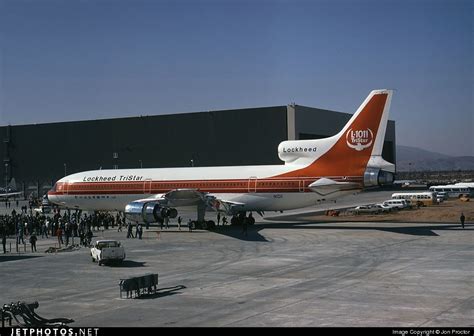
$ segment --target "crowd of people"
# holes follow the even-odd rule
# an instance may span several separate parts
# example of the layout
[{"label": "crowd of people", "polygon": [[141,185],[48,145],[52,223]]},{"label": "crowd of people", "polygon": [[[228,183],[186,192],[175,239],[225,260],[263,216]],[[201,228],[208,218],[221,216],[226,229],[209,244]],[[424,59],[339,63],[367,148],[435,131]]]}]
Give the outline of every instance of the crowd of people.
[{"label": "crowd of people", "polygon": [[[2,238],[3,252],[6,253],[6,243],[7,237],[15,237],[17,245],[30,243],[32,252],[36,251],[36,243],[39,238],[43,239],[51,237],[55,237],[59,248],[77,244],[87,247],[91,245],[94,231],[100,231],[117,228],[117,232],[122,232],[122,228],[126,228],[127,238],[135,238],[142,239],[143,231],[142,224],[127,222],[122,212],[118,212],[114,215],[108,212],[102,212],[84,213],[80,210],[62,210],[54,207],[52,215],[46,215],[39,212],[33,212],[30,204],[29,211],[27,206],[22,206],[20,211],[13,209],[10,214],[0,215],[0,237]],[[217,225],[227,225],[227,218],[219,213],[217,215]],[[169,217],[159,224],[161,228],[169,229]],[[243,233],[247,235],[247,226],[248,220],[242,221]],[[178,229],[181,230],[182,217],[177,218]],[[250,213],[249,217],[253,219]]]},{"label": "crowd of people", "polygon": [[95,212],[90,214],[84,213],[79,210],[74,211],[68,210],[61,211],[56,208],[51,216],[47,216],[38,212],[34,213],[30,210],[29,212],[23,207],[19,213],[14,208],[9,215],[0,215],[0,235],[2,239],[4,254],[7,250],[5,245],[7,236],[15,236],[17,244],[24,244],[28,242],[32,245],[32,249],[35,249],[36,242],[39,237],[46,238],[53,236],[57,238],[57,243],[59,247],[68,246],[75,243],[74,239],[79,238],[78,244],[85,246],[90,246],[93,235],[93,231],[105,230],[117,227],[119,232],[125,224],[125,219],[122,213],[118,212],[115,216],[107,212]]}]

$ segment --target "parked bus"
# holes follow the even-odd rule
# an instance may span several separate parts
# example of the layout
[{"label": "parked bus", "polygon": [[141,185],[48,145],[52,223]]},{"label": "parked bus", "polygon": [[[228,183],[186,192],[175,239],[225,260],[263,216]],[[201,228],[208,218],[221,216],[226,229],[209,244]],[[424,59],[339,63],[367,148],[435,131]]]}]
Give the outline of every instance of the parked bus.
[{"label": "parked bus", "polygon": [[434,192],[409,192],[405,193],[396,193],[392,194],[392,199],[403,199],[411,201],[411,205],[419,205],[423,204],[424,206],[436,204],[438,203],[436,193]]},{"label": "parked bus", "polygon": [[432,186],[428,189],[433,192],[444,192],[451,198],[458,198],[464,195],[472,196],[471,194],[471,190],[472,189],[467,186],[463,185],[441,185],[437,186]]},{"label": "parked bus", "polygon": [[456,186],[463,186],[468,187],[472,189],[474,188],[474,182],[458,182],[460,183],[455,183]]}]

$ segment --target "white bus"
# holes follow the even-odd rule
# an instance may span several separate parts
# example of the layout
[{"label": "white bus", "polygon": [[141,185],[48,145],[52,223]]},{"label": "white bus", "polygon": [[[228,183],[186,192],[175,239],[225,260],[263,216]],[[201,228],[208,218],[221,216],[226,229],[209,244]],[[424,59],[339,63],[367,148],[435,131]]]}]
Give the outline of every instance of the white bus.
[{"label": "white bus", "polygon": [[474,188],[474,182],[458,182],[460,183],[455,183],[455,186],[463,186],[471,188],[471,189]]},{"label": "white bus", "polygon": [[437,198],[437,196],[435,192],[409,192],[405,193],[396,193],[392,194],[392,199],[403,199],[411,201],[411,205],[419,205],[423,204],[424,206],[429,205],[437,204],[438,203]]},{"label": "white bus", "polygon": [[458,198],[462,196],[463,195],[467,195],[471,196],[471,190],[472,189],[467,186],[463,185],[441,185],[437,186],[432,186],[428,189],[433,192],[444,192],[451,198]]}]

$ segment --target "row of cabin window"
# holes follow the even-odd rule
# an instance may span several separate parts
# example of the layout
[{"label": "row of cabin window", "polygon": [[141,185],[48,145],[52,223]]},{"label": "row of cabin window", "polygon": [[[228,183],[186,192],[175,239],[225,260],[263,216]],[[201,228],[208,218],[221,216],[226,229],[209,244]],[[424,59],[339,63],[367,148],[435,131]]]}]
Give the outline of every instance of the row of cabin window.
[{"label": "row of cabin window", "polygon": [[[184,188],[188,187],[189,188],[205,185],[207,187],[242,187],[246,188],[248,186],[248,182],[242,183],[209,183],[202,182],[194,184],[183,184],[179,186]],[[113,185],[96,185],[91,188],[90,186],[80,185],[75,186],[70,189],[83,190],[87,190],[120,189],[124,189],[123,185]],[[265,187],[266,186],[290,186],[299,185],[299,182],[281,182],[280,183],[274,182],[261,182],[257,183],[257,186]],[[140,190],[144,188],[143,184],[135,184],[133,185],[126,185],[126,189],[131,190]],[[164,190],[168,188],[168,184],[161,185],[152,183],[151,186],[147,186],[147,188],[150,187],[154,189],[161,189],[162,186]],[[256,185],[251,183],[251,187]]]},{"label": "row of cabin window", "polygon": [[102,195],[100,196],[75,196],[75,199],[107,199],[111,198],[114,199],[117,197],[115,196]]}]

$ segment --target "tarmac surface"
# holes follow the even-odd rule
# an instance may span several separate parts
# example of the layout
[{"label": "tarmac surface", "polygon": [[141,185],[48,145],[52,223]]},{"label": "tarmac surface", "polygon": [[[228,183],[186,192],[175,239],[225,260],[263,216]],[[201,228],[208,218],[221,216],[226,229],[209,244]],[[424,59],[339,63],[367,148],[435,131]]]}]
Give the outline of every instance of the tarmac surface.
[{"label": "tarmac surface", "polygon": [[[430,327],[474,327],[474,224],[468,224],[464,230],[457,224],[398,223],[376,222],[308,223],[263,221],[257,216],[257,224],[249,228],[246,237],[238,227],[220,227],[214,232],[199,230],[189,232],[184,225],[180,232],[175,226],[161,231],[155,227],[145,231],[143,239],[125,239],[126,233],[110,229],[104,232],[95,232],[94,240],[102,237],[120,239],[125,247],[128,259],[120,266],[100,266],[92,262],[88,248],[56,253],[43,253],[49,247],[54,246],[54,238],[37,240],[38,253],[27,252],[0,254],[0,304],[16,301],[39,302],[38,314],[46,318],[71,318],[76,321],[69,326],[99,327],[114,326],[135,327],[176,326],[247,327],[251,326]],[[120,279],[148,273],[159,273],[158,293],[131,299],[120,298],[119,285]],[[384,195],[375,194],[367,198],[391,198]]]}]

